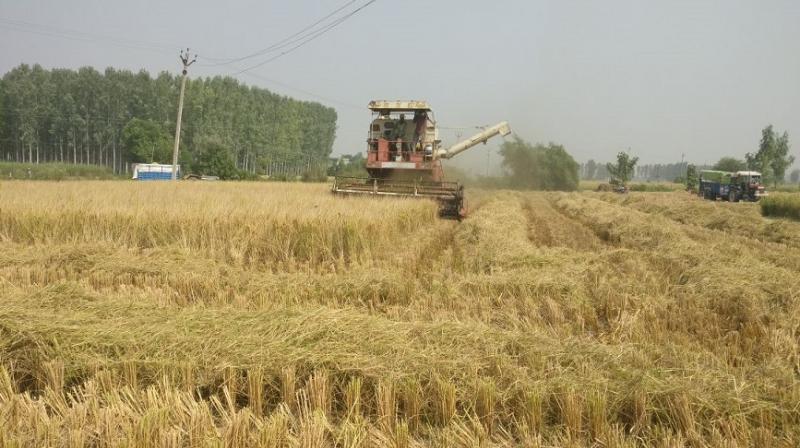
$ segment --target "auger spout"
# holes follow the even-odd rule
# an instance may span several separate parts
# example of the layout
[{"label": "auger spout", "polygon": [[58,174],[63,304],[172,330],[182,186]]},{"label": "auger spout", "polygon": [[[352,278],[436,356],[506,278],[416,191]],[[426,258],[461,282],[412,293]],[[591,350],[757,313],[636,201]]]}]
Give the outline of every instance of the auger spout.
[{"label": "auger spout", "polygon": [[505,136],[511,133],[510,125],[504,121],[484,130],[481,132],[446,149],[440,149],[437,153],[437,158],[449,159],[460,153],[465,151],[481,143],[485,143],[490,139],[498,135]]}]

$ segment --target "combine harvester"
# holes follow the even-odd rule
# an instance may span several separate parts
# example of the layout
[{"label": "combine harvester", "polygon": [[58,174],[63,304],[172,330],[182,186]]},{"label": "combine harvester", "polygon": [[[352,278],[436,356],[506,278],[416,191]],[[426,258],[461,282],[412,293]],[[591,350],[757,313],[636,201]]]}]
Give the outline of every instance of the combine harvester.
[{"label": "combine harvester", "polygon": [[507,122],[502,122],[448,148],[442,148],[432,110],[426,101],[373,101],[368,105],[374,116],[369,131],[366,168],[369,178],[336,177],[331,190],[336,194],[431,198],[439,202],[439,216],[460,219],[466,216],[463,188],[458,182],[445,182],[441,160],[450,158],[498,135],[505,136],[512,132]]}]

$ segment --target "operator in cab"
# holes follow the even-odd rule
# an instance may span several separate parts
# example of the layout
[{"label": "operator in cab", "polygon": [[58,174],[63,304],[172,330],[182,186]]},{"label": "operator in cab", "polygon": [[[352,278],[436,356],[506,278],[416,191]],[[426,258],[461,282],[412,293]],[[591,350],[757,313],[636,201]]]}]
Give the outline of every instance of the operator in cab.
[{"label": "operator in cab", "polygon": [[415,126],[413,146],[412,150],[416,150],[420,149],[420,143],[424,138],[425,133],[427,126],[427,113],[424,111],[416,111],[413,120]]},{"label": "operator in cab", "polygon": [[400,114],[399,120],[395,124],[394,140],[398,143],[398,150],[403,151],[404,140],[406,133],[406,129],[407,123],[405,119],[405,114]]}]

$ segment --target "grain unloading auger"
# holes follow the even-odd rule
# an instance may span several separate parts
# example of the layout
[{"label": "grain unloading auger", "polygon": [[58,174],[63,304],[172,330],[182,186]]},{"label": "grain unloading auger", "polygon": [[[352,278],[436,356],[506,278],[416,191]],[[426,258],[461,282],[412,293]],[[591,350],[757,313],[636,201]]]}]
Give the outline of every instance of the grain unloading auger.
[{"label": "grain unloading auger", "polygon": [[337,176],[332,187],[333,193],[340,194],[430,198],[438,201],[440,216],[462,219],[466,213],[463,188],[458,182],[445,182],[441,160],[450,158],[498,135],[505,136],[512,132],[507,122],[502,122],[448,148],[442,148],[432,110],[426,101],[373,101],[368,105],[374,116],[369,130],[366,167],[369,177],[359,178]]}]

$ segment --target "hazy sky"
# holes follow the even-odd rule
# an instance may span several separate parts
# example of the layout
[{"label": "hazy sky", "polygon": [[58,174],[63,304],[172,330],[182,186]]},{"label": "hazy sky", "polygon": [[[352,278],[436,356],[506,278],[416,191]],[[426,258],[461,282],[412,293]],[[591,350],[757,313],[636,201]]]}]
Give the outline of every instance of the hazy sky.
[{"label": "hazy sky", "polygon": [[[792,135],[796,155],[800,145],[800,1],[684,0],[655,1],[635,0],[576,1],[379,0],[337,28],[300,49],[237,78],[294,97],[320,101],[336,108],[340,118],[335,153],[363,152],[369,114],[365,105],[373,98],[411,98],[431,101],[440,126],[467,127],[508,120],[519,135],[528,140],[561,142],[578,160],[610,160],[618,150],[629,148],[645,162],[673,162],[685,158],[696,163],[712,162],[724,155],[740,156],[757,148],[761,128],[770,123]],[[229,74],[260,60],[256,59],[234,66],[209,66],[211,58],[232,58],[247,55],[294,33],[349,1],[345,0],[232,0],[224,1],[0,0],[0,71],[5,72],[20,63],[38,63],[46,67],[112,66],[121,68],[178,71],[177,48],[185,45],[197,50],[201,59],[191,70],[190,76]],[[31,26],[8,25],[8,19],[48,26],[48,32],[30,33]],[[55,27],[92,34],[86,39],[68,39]],[[478,149],[464,159],[485,162],[486,149]],[[442,133],[446,143],[454,142],[456,130]],[[368,1],[357,0],[351,8]]]}]

